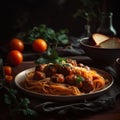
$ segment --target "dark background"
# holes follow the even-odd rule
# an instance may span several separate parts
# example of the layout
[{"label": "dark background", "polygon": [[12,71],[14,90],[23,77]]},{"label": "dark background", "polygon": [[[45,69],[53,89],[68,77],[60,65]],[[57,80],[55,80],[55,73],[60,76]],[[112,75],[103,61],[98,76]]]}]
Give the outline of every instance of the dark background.
[{"label": "dark background", "polygon": [[[73,15],[75,12],[79,7],[79,0],[22,0],[8,0],[1,0],[0,3],[0,42],[3,42],[8,41],[19,32],[25,32],[30,29],[34,26],[36,26],[40,24],[45,24],[57,30],[64,28],[68,28],[69,30],[69,35],[78,37],[79,36],[81,35],[84,29],[84,21],[77,19],[73,18]],[[115,28],[117,31],[117,36],[120,36],[120,7],[118,2],[114,0],[100,0],[101,3],[103,8],[109,11],[113,12],[113,24]]]}]

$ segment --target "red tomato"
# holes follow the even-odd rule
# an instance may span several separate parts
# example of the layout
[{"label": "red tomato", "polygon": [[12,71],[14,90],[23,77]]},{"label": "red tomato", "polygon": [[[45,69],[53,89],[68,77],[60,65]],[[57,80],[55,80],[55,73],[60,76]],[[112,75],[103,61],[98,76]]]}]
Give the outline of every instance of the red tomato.
[{"label": "red tomato", "polygon": [[10,50],[17,50],[21,52],[24,50],[24,45],[23,41],[17,38],[13,38],[10,42]]},{"label": "red tomato", "polygon": [[12,73],[12,67],[10,66],[3,66],[3,68],[6,76],[7,75],[11,75]]},{"label": "red tomato", "polygon": [[7,60],[8,58],[8,63],[11,65],[16,66],[23,62],[23,55],[20,51],[16,50],[12,50],[8,53]]},{"label": "red tomato", "polygon": [[43,52],[47,50],[47,42],[45,40],[38,38],[39,39],[35,39],[32,44],[32,47],[35,52]]}]

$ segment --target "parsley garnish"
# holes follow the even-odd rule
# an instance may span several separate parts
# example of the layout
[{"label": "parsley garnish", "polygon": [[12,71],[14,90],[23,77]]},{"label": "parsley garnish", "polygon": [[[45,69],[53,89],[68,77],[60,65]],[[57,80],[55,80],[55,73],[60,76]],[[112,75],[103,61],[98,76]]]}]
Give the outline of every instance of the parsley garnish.
[{"label": "parsley garnish", "polygon": [[76,83],[79,84],[79,83],[84,81],[86,79],[81,76],[77,76]]},{"label": "parsley garnish", "polygon": [[40,57],[36,60],[35,61],[36,64],[40,64],[47,63],[45,64],[50,63],[55,63],[62,64],[65,60],[65,58],[59,57],[59,56],[55,49],[50,48],[47,50],[48,51],[40,55]]}]

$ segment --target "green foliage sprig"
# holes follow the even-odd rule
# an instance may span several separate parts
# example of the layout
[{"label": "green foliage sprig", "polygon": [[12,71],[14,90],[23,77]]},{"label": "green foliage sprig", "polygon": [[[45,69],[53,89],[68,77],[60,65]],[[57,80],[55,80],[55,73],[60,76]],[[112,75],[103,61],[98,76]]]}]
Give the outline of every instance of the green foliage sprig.
[{"label": "green foliage sprig", "polygon": [[74,13],[73,17],[75,18],[80,17],[84,19],[84,21],[85,19],[87,23],[85,24],[90,24],[90,22],[94,20],[94,22],[97,18],[98,20],[98,14],[101,12],[102,8],[101,3],[102,5],[102,1],[96,0],[91,0],[93,1],[87,0],[79,0],[80,5],[80,9],[79,7],[75,13]]},{"label": "green foliage sprig", "polygon": [[10,112],[10,114],[19,114],[27,116],[36,116],[37,114],[38,113],[29,107],[30,101],[28,98],[23,98],[18,96],[18,91],[16,89],[10,88],[9,88],[5,86],[4,88],[7,90],[7,93],[4,94],[4,101],[6,105],[7,105]]},{"label": "green foliage sprig", "polygon": [[66,58],[59,57],[59,56],[55,49],[50,47],[49,47],[47,51],[40,55],[40,57],[36,60],[35,61],[36,64],[40,64],[47,63],[45,64],[50,63],[59,63],[59,64],[63,62],[65,59]]},{"label": "green foliage sprig", "polygon": [[41,24],[37,26],[34,26],[32,29],[28,30],[29,31],[25,33],[23,37],[25,38],[23,38],[25,42],[31,42],[36,39],[39,38],[45,39],[49,44],[68,44],[69,40],[68,35],[66,35],[70,32],[69,31],[68,29],[62,29],[58,31],[56,31],[52,28],[47,26],[48,25],[43,24]]}]

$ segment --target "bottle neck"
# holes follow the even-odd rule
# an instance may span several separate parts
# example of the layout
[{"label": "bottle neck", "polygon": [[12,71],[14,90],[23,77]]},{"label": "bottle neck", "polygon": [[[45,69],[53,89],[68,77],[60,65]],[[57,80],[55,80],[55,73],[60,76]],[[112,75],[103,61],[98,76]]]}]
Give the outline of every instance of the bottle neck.
[{"label": "bottle neck", "polygon": [[112,21],[112,14],[109,14],[105,13],[107,14],[103,13],[101,17],[101,27],[109,27],[113,26]]},{"label": "bottle neck", "polygon": [[101,20],[99,28],[98,26],[97,32],[105,34],[109,36],[115,36],[116,35],[116,31],[113,25],[112,20],[113,14],[111,13],[101,13]]},{"label": "bottle neck", "polygon": [[91,35],[90,25],[86,24],[88,25],[85,25],[84,30],[84,35],[85,33],[87,38],[88,37]]},{"label": "bottle neck", "polygon": [[91,28],[89,24],[87,24],[84,26],[84,30],[81,36],[80,37],[80,38],[89,37],[90,37],[91,33],[91,29],[89,28]]}]

